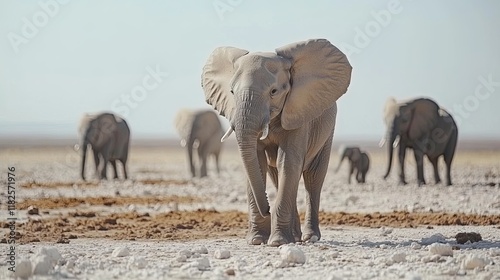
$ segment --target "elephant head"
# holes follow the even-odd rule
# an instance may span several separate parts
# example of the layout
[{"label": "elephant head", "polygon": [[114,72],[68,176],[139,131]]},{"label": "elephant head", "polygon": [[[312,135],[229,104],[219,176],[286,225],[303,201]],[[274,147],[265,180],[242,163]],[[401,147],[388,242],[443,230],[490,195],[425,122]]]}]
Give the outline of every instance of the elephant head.
[{"label": "elephant head", "polygon": [[331,108],[337,99],[346,92],[350,81],[351,67],[345,55],[328,41],[324,39],[316,39],[294,43],[277,49],[276,52],[260,52],[250,53],[245,50],[232,47],[220,47],[214,50],[203,68],[202,83],[207,102],[230,121],[230,127],[224,138],[234,130],[243,162],[259,212],[263,216],[269,215],[269,205],[265,190],[265,166],[260,166],[257,154],[257,142],[266,138],[271,120],[279,123],[284,130],[294,130],[313,120],[322,114],[324,110]]},{"label": "elephant head", "polygon": [[115,133],[118,128],[118,122],[116,118],[113,114],[109,113],[104,113],[94,117],[87,115],[81,126],[81,128],[84,132],[82,136],[82,154],[81,177],[85,181],[85,169],[87,149],[89,144],[91,145],[93,150],[99,151],[100,150],[113,139]]},{"label": "elephant head", "polygon": [[439,106],[432,100],[425,98],[419,98],[407,102],[399,103],[393,98],[389,98],[386,103],[384,110],[384,119],[387,129],[385,138],[381,142],[382,147],[387,141],[388,156],[389,164],[384,178],[387,178],[391,170],[392,165],[393,149],[400,143],[419,143],[421,149],[425,150],[426,143],[432,130],[437,124],[439,120]]}]

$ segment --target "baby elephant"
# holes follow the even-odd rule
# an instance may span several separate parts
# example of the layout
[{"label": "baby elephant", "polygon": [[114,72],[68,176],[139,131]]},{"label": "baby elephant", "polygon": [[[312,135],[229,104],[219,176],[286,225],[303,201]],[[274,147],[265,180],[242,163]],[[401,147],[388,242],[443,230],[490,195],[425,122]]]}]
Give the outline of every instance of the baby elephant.
[{"label": "baby elephant", "polygon": [[345,147],[341,154],[341,158],[337,167],[334,173],[337,173],[343,161],[347,156],[350,162],[350,166],[348,176],[348,183],[351,184],[351,177],[356,169],[356,179],[358,183],[365,183],[367,173],[369,169],[370,161],[367,153],[363,152],[357,147]]}]

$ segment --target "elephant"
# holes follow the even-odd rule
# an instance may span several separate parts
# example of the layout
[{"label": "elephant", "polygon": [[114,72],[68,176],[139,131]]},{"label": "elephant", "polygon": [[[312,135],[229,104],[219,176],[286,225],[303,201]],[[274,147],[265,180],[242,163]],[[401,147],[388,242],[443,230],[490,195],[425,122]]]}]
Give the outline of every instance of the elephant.
[{"label": "elephant", "polygon": [[358,183],[366,183],[366,175],[369,169],[370,165],[370,160],[368,154],[365,152],[361,151],[359,147],[343,147],[340,151],[341,157],[339,161],[338,165],[335,171],[337,173],[344,159],[346,158],[350,161],[350,166],[348,176],[348,183],[351,184],[351,177],[355,170],[356,172],[356,179]]},{"label": "elephant", "polygon": [[[247,197],[249,224],[246,239],[249,244],[267,244],[271,246],[277,246],[302,240],[312,242],[319,240],[321,236],[318,216],[321,190],[328,167],[337,111],[336,100],[346,92],[350,82],[352,68],[346,56],[326,39],[313,39],[286,45],[271,52],[252,52],[234,47],[218,47],[210,55],[202,71],[202,86],[207,103],[228,119],[230,126],[221,140],[226,139],[234,131],[247,179]],[[296,200],[299,182],[302,176],[304,180],[307,205],[304,228],[302,234]],[[269,175],[277,191],[272,211],[266,193],[266,173]]]},{"label": "elephant", "polygon": [[224,132],[218,116],[213,110],[204,110],[192,111],[187,109],[183,109],[178,112],[174,120],[175,126],[181,138],[181,146],[186,147],[188,154],[189,165],[192,178],[196,176],[195,166],[193,158],[193,149],[197,148],[198,158],[201,165],[198,172],[199,177],[203,177],[207,176],[207,160],[210,155],[214,155],[217,173],[220,174],[219,160],[222,144],[220,140]]},{"label": "elephant", "polygon": [[399,174],[399,184],[407,184],[405,179],[404,162],[407,148],[413,149],[414,155],[417,165],[417,178],[419,187],[425,183],[423,165],[423,157],[425,154],[433,166],[435,183],[437,184],[441,182],[438,169],[438,159],[443,156],[446,167],[446,185],[452,185],[451,174],[451,166],[454,156],[456,148],[458,136],[458,128],[452,116],[434,101],[428,98],[422,97],[399,103],[393,98],[389,98],[386,103],[384,111],[384,120],[387,127],[386,136],[381,142],[381,146],[387,142],[388,156],[389,161],[386,173],[383,178],[386,179],[391,171],[393,152],[393,148],[399,146],[398,152],[400,165]]},{"label": "elephant", "polygon": [[85,181],[85,169],[87,149],[89,144],[93,152],[94,160],[96,167],[96,171],[99,179],[107,179],[106,171],[107,163],[111,162],[114,172],[114,179],[118,178],[117,166],[116,165],[118,160],[122,163],[124,178],[128,178],[126,165],[127,163],[129,149],[130,131],[128,124],[124,119],[111,113],[101,113],[94,115],[86,114],[82,119],[80,126],[80,131],[82,138],[82,151],[81,178]]}]

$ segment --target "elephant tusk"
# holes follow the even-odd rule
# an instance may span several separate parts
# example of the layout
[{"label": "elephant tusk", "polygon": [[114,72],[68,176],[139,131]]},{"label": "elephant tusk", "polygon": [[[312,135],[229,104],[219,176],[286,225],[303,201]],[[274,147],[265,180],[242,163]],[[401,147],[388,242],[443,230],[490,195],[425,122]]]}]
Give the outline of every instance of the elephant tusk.
[{"label": "elephant tusk", "polygon": [[80,145],[79,144],[75,144],[73,147],[73,150],[76,152],[80,150]]},{"label": "elephant tusk", "polygon": [[379,147],[383,147],[384,146],[386,142],[386,138],[385,137],[381,139],[379,143]]},{"label": "elephant tusk", "polygon": [[223,142],[231,135],[234,130],[231,125],[228,130],[226,132],[221,139],[221,142]]},{"label": "elephant tusk", "polygon": [[395,148],[399,145],[400,139],[399,135],[395,140],[393,144],[393,148]]},{"label": "elephant tusk", "polygon": [[261,135],[260,140],[263,140],[267,138],[269,131],[269,123],[266,123],[264,126],[262,133],[262,137]]},{"label": "elephant tusk", "polygon": [[186,140],[185,139],[181,139],[180,143],[181,147],[185,147],[186,145]]}]

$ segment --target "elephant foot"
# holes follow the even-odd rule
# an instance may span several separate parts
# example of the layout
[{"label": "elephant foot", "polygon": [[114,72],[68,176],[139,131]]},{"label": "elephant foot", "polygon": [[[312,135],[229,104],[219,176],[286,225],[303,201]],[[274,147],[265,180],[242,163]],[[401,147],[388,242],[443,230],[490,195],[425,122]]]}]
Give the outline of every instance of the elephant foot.
[{"label": "elephant foot", "polygon": [[305,232],[302,237],[302,241],[304,242],[308,242],[313,243],[319,241],[321,237],[321,232],[320,234],[319,230],[316,232],[311,230],[306,232]]},{"label": "elephant foot", "polygon": [[399,185],[407,185],[407,182],[403,180],[400,180],[399,183]]},{"label": "elephant foot", "polygon": [[419,180],[418,185],[420,187],[424,185],[426,185],[426,184],[425,180]]},{"label": "elephant foot", "polygon": [[265,244],[267,241],[269,237],[269,234],[262,233],[256,232],[249,232],[246,237],[247,243],[250,245],[258,245]]},{"label": "elephant foot", "polygon": [[295,238],[292,234],[288,234],[288,235],[281,232],[274,232],[270,237],[267,244],[271,246],[276,247],[286,244],[295,242]]}]

